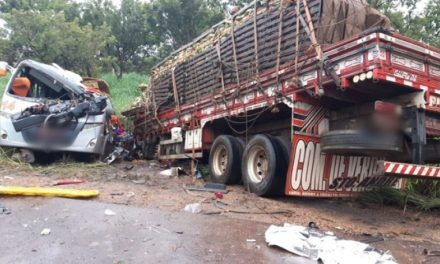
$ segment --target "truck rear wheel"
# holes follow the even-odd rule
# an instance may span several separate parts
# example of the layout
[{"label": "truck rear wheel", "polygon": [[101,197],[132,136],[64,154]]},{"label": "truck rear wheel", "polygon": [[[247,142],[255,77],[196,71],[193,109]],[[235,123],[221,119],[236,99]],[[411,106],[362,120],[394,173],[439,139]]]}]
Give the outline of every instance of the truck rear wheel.
[{"label": "truck rear wheel", "polygon": [[271,196],[280,195],[282,192],[284,184],[284,180],[287,172],[287,167],[285,155],[283,148],[279,140],[266,135],[256,135],[248,143],[243,154],[242,165],[242,169],[243,181],[245,188],[249,188],[250,191],[260,196]]},{"label": "truck rear wheel", "polygon": [[320,139],[321,148],[323,152],[331,154],[344,154],[367,155],[365,154],[374,155],[388,155],[394,153],[403,151],[403,137],[396,134],[378,134],[357,130],[335,130],[322,135]]},{"label": "truck rear wheel", "polygon": [[235,138],[231,136],[227,135],[223,135],[216,138],[211,148],[209,158],[209,162],[211,179],[213,182],[227,184],[234,184],[239,182],[241,177],[240,169],[242,152],[241,148],[241,143]]}]

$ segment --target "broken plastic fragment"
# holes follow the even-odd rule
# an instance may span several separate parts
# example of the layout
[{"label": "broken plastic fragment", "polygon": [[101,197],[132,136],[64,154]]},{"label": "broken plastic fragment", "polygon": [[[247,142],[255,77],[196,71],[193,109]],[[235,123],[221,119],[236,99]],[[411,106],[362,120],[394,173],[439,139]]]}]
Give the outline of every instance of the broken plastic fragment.
[{"label": "broken plastic fragment", "polygon": [[187,204],[184,209],[185,212],[194,213],[192,214],[197,214],[201,212],[202,211],[202,207],[200,203],[193,203],[191,204]]},{"label": "broken plastic fragment", "polygon": [[105,209],[104,214],[108,216],[113,216],[117,214],[113,211],[109,209]]},{"label": "broken plastic fragment", "polygon": [[49,235],[51,233],[51,229],[47,228],[44,228],[41,232],[40,234],[44,236]]}]

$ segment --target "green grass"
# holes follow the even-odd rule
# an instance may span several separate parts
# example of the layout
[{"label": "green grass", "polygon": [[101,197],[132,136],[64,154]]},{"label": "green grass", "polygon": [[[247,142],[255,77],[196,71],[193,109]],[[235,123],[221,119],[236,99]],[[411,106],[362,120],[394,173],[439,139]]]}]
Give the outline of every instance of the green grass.
[{"label": "green grass", "polygon": [[412,206],[425,211],[436,209],[440,209],[440,182],[438,181],[414,179],[409,179],[406,184],[405,188],[401,190],[388,188],[378,189],[364,193],[359,198],[359,200],[364,203],[370,203],[394,205],[405,208],[408,206]]},{"label": "green grass", "polygon": [[114,74],[110,73],[106,73],[101,76],[101,78],[107,81],[110,87],[112,102],[116,113],[119,114],[123,111],[128,109],[129,107],[140,94],[139,91],[138,86],[143,83],[148,83],[148,76],[135,73],[128,73],[124,74],[122,78],[118,79]]}]

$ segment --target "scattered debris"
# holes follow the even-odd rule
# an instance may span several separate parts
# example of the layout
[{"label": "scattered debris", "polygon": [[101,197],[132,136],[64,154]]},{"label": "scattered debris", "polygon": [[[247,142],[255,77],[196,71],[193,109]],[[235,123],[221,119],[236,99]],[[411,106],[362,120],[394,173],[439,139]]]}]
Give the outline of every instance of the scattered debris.
[{"label": "scattered debris", "polygon": [[204,186],[204,188],[210,189],[225,190],[226,190],[226,186],[225,184],[217,183],[206,183]]},{"label": "scattered debris", "polygon": [[225,212],[229,213],[248,214],[266,214],[270,215],[271,214],[291,214],[292,212],[293,211],[286,210],[268,211],[252,211],[233,209],[228,209],[221,207],[229,205],[218,200],[216,200],[215,202],[214,200],[214,205],[218,208],[223,210]]},{"label": "scattered debris", "polygon": [[318,225],[314,222],[312,221],[308,223],[308,227],[314,229],[319,229]]},{"label": "scattered debris", "polygon": [[205,187],[201,187],[191,186],[187,188],[187,189],[191,191],[212,192],[217,193],[224,193],[222,194],[228,193],[228,190],[226,190],[226,185],[222,184],[214,183],[207,183],[203,186]]},{"label": "scattered debris", "polygon": [[284,226],[278,226],[272,225],[266,230],[265,235],[266,242],[271,246],[277,246],[300,256],[325,263],[338,263],[342,264],[361,263],[374,263],[378,264],[385,263],[390,264],[398,262],[387,252],[383,252],[370,246],[367,244],[355,241],[339,239],[336,236],[328,235],[314,228],[305,227],[296,225],[284,224]]},{"label": "scattered debris", "polygon": [[90,242],[89,247],[94,247],[99,246],[99,242],[95,241],[91,243]]},{"label": "scattered debris", "polygon": [[246,239],[246,242],[251,243],[255,243],[256,241],[256,239]]},{"label": "scattered debris", "polygon": [[201,212],[202,211],[202,207],[200,203],[193,203],[191,204],[187,204],[184,209],[185,212],[194,213],[192,214],[197,214]]},{"label": "scattered debris", "polygon": [[161,175],[171,177],[175,177],[183,175],[187,175],[185,171],[180,167],[171,167],[170,169],[164,170],[159,173]]},{"label": "scattered debris", "polygon": [[11,214],[11,211],[7,208],[1,204],[0,205],[0,215],[5,214],[3,215],[7,215]]},{"label": "scattered debris", "polygon": [[385,240],[383,236],[379,235],[373,235],[368,233],[364,233],[363,236],[369,237],[360,241],[360,242],[369,244],[372,243],[381,242]]},{"label": "scattered debris", "polygon": [[158,233],[161,233],[160,230],[165,231],[167,233],[171,233],[171,231],[165,228],[160,226],[160,224],[156,224],[158,225],[151,225],[149,226],[149,230],[152,230]]},{"label": "scattered debris", "polygon": [[49,235],[51,233],[51,229],[47,228],[44,228],[40,233],[40,235],[45,236]]},{"label": "scattered debris", "polygon": [[99,195],[99,190],[88,190],[66,189],[49,188],[37,187],[30,187],[8,186],[0,186],[0,195],[28,196],[42,196],[53,197],[76,198],[91,198],[95,197]]},{"label": "scattered debris", "polygon": [[125,149],[122,147],[115,147],[114,151],[107,156],[104,160],[104,162],[105,162],[109,165],[113,163],[117,160],[126,158],[129,154],[129,151]]},{"label": "scattered debris", "polygon": [[134,165],[130,164],[129,164],[125,166],[125,170],[132,170],[134,167]]},{"label": "scattered debris", "polygon": [[197,168],[195,172],[196,179],[203,179],[204,177],[203,173],[199,170]]},{"label": "scattered debris", "polygon": [[132,180],[133,183],[138,184],[145,184],[146,183],[146,179],[144,178],[143,178],[136,180]]},{"label": "scattered debris", "polygon": [[215,197],[218,199],[223,199],[223,193],[221,192],[215,192]]},{"label": "scattered debris", "polygon": [[432,250],[424,249],[423,252],[424,255],[431,256],[440,256],[440,250]]},{"label": "scattered debris", "polygon": [[13,178],[15,177],[8,176],[4,176],[4,179],[11,180],[15,179]]},{"label": "scattered debris", "polygon": [[113,216],[117,214],[113,211],[109,209],[105,209],[104,214],[107,216]]},{"label": "scattered debris", "polygon": [[61,179],[54,181],[52,184],[52,186],[62,185],[77,184],[85,183],[86,181],[83,179]]}]

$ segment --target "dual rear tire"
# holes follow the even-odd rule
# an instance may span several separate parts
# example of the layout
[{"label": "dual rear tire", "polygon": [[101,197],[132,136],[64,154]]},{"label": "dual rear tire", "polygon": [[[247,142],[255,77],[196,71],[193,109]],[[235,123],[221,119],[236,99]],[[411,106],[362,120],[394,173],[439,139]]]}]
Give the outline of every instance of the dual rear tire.
[{"label": "dual rear tire", "polygon": [[216,138],[211,148],[209,157],[210,173],[212,182],[227,184],[235,184],[240,182],[241,178],[240,167],[241,161],[241,157],[243,152],[244,142],[237,138],[227,135],[223,135]]},{"label": "dual rear tire", "polygon": [[267,135],[255,135],[245,147],[244,140],[230,136],[220,136],[215,140],[211,149],[210,158],[210,167],[212,180],[219,183],[230,184],[238,183],[242,180],[246,189],[260,196],[277,196],[283,193],[285,181],[287,173],[290,149],[290,142],[281,138]]}]

